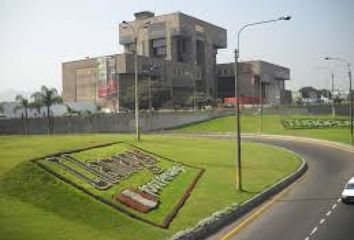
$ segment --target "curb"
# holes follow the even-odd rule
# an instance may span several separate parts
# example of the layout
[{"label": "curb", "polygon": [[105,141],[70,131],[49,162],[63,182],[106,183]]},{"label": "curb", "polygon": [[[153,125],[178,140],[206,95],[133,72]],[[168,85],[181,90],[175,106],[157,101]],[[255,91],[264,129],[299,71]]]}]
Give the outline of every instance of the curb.
[{"label": "curb", "polygon": [[282,179],[268,188],[264,191],[256,195],[247,201],[243,203],[238,207],[227,213],[219,217],[217,217],[212,221],[205,224],[201,227],[188,231],[184,234],[177,234],[177,236],[173,236],[169,239],[178,240],[189,240],[204,239],[210,236],[220,230],[224,227],[232,223],[240,218],[255,208],[263,203],[270,198],[274,196],[283,190],[302,176],[306,171],[308,167],[307,164],[303,158],[297,154],[285,148],[275,146],[285,150],[294,154],[300,158],[302,162],[301,166],[294,172],[288,176]]}]

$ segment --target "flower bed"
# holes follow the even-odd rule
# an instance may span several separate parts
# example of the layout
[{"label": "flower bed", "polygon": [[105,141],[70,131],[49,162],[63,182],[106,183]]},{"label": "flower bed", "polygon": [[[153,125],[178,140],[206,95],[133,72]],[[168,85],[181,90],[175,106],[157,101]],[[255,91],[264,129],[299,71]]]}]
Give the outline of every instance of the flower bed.
[{"label": "flower bed", "polygon": [[[163,229],[167,229],[189,196],[205,170],[204,169],[175,161],[126,143],[115,143],[102,147],[62,152],[57,153],[32,160],[32,162],[37,164],[42,169],[82,192],[107,205],[133,218]],[[67,165],[86,176],[80,178],[78,174],[71,174],[75,171],[68,172],[66,168],[47,160],[52,158],[58,158],[66,167]],[[89,184],[95,180],[103,180],[110,183],[110,190],[97,188],[94,184]],[[175,181],[181,181],[177,190],[170,194],[161,196],[163,189],[168,188],[169,193],[174,188],[170,186]],[[135,172],[136,178],[121,177],[121,174],[125,175],[129,172]],[[102,167],[96,168],[94,163]],[[124,164],[122,167],[115,165]],[[176,180],[177,175],[182,175]]]},{"label": "flower bed", "polygon": [[154,196],[158,196],[161,189],[168,185],[170,181],[171,181],[181,172],[185,172],[185,169],[180,165],[176,165],[156,177],[151,181],[145,184],[138,187],[139,190]]},{"label": "flower bed", "polygon": [[284,127],[290,129],[329,129],[334,128],[332,129],[341,128],[349,128],[350,126],[350,122],[349,120],[341,119],[289,119],[285,120],[280,121]]},{"label": "flower bed", "polygon": [[115,199],[132,208],[140,212],[145,213],[149,212],[150,211],[158,206],[159,200],[153,196],[147,193],[131,188],[129,188],[124,190],[120,193],[115,196]]}]

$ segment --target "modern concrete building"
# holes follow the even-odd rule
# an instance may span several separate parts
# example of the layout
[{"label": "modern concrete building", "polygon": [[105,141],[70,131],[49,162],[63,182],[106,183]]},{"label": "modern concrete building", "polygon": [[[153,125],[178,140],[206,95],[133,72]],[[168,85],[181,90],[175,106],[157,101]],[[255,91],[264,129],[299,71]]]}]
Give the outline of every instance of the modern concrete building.
[{"label": "modern concrete building", "polygon": [[[168,90],[168,97],[164,99],[163,107],[185,106],[188,99],[196,93],[201,92],[215,99],[233,96],[232,64],[216,64],[216,57],[218,49],[227,48],[227,34],[225,29],[179,12],[165,15],[156,16],[150,11],[136,13],[133,21],[126,22],[119,25],[119,43],[124,46],[124,53],[63,63],[62,67],[63,75],[63,95],[64,101],[91,101],[106,107],[113,108],[124,107],[124,95],[134,88],[134,54],[136,49],[138,57],[138,74],[140,83],[148,81],[159,82],[159,88]],[[256,78],[262,78],[263,90],[267,100],[272,101],[279,95],[284,88],[284,80],[289,79],[289,69],[260,61],[256,61],[242,64],[246,66],[252,66],[250,72],[244,71],[242,78],[247,77],[242,88],[245,96],[254,96],[258,88],[251,80],[252,70]]]},{"label": "modern concrete building", "polygon": [[[263,103],[268,104],[275,104],[288,103],[291,96],[289,98],[289,92],[285,88],[285,81],[290,79],[290,71],[288,68],[280,66],[267,62],[259,60],[249,61],[239,63],[240,91],[240,95],[243,99],[245,103],[258,104],[261,95],[262,95]],[[231,98],[235,96],[235,82],[234,63],[217,64],[218,74],[218,98],[224,99],[225,98]]]}]

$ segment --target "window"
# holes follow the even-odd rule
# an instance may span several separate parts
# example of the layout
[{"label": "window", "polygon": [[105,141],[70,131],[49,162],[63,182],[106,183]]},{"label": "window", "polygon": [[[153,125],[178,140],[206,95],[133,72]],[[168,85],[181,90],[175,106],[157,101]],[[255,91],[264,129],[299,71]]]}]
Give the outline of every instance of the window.
[{"label": "window", "polygon": [[166,40],[165,38],[161,38],[159,39],[155,39],[151,40],[152,55],[155,57],[165,57],[167,53]]},{"label": "window", "polygon": [[197,60],[197,65],[204,65],[205,61],[205,55],[204,42],[200,40],[197,40],[196,43],[196,51],[197,57],[196,62]]},{"label": "window", "polygon": [[186,39],[182,38],[178,38],[180,39],[177,39],[177,59],[179,62],[183,62],[187,61],[186,56]]}]

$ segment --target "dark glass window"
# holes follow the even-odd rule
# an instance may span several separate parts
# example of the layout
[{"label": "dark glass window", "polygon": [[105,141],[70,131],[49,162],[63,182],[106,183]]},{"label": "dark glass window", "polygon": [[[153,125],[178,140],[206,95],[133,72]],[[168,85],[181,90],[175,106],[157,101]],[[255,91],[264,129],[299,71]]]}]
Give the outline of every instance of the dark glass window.
[{"label": "dark glass window", "polygon": [[180,39],[177,39],[177,59],[179,62],[183,62],[187,61],[186,56],[186,39],[182,38],[178,38]]},{"label": "dark glass window", "polygon": [[151,40],[152,55],[155,57],[162,57],[166,56],[167,52],[166,40],[165,38],[161,38],[159,39],[155,39]]}]

